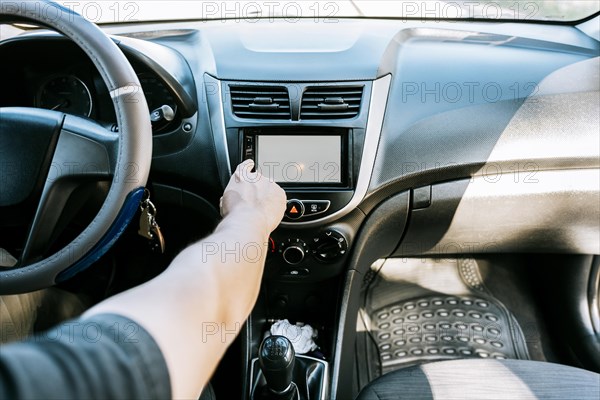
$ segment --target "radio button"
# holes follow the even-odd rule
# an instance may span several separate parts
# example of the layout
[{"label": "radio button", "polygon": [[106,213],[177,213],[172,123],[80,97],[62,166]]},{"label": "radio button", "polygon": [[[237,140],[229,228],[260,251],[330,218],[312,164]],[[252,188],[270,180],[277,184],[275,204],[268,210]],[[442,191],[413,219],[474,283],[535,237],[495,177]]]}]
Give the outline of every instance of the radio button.
[{"label": "radio button", "polygon": [[305,215],[315,215],[323,213],[329,209],[331,202],[328,200],[304,200],[305,210]]}]

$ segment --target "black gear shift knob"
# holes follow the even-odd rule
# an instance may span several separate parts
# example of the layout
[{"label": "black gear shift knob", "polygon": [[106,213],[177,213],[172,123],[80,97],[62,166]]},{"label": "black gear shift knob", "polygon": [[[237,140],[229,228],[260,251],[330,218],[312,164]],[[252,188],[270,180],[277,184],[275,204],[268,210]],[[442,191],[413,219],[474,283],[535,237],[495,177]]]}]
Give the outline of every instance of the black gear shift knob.
[{"label": "black gear shift knob", "polygon": [[274,336],[265,337],[259,349],[259,364],[268,386],[271,391],[278,394],[283,394],[292,389],[292,377],[295,361],[295,354],[292,343],[285,336]]}]

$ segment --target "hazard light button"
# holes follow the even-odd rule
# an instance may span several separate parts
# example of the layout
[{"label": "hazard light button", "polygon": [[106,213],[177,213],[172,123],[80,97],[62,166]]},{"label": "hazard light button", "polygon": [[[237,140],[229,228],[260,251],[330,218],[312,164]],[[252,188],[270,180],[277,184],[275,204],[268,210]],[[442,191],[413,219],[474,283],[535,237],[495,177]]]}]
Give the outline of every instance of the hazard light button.
[{"label": "hazard light button", "polygon": [[297,200],[293,199],[295,200],[288,200],[285,215],[288,219],[295,220],[302,218],[305,212],[305,208],[303,203],[301,201]]}]

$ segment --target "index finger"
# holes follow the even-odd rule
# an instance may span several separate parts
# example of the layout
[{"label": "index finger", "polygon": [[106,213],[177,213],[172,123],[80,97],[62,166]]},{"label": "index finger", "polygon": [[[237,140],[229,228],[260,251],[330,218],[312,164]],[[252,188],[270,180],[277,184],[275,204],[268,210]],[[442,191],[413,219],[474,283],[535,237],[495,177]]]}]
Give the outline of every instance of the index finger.
[{"label": "index finger", "polygon": [[252,172],[253,167],[254,169],[255,164],[253,160],[249,159],[239,164],[234,175],[235,175],[236,181],[239,182],[243,180],[247,182],[255,182],[259,177],[258,172]]}]

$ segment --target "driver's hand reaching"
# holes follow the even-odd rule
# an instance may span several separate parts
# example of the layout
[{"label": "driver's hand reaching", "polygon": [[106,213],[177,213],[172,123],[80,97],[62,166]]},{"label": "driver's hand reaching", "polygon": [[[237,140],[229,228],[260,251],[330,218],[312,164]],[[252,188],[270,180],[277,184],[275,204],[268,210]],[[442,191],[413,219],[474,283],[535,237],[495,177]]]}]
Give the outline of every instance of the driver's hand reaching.
[{"label": "driver's hand reaching", "polygon": [[[168,269],[156,278],[142,285],[112,297],[95,306],[86,313],[86,318],[98,314],[115,314],[124,316],[141,325],[149,332],[159,346],[168,367],[172,391],[172,398],[198,398],[204,385],[208,382],[223,355],[237,333],[248,317],[258,297],[266,258],[268,237],[281,221],[285,212],[286,196],[280,186],[258,173],[251,173],[254,161],[246,161],[239,165],[227,186],[221,201],[221,213],[224,217],[213,234],[183,250],[171,263]],[[215,326],[220,327],[208,334],[208,329]]]},{"label": "driver's hand reaching", "polygon": [[223,196],[221,200],[221,215],[224,217],[232,213],[237,213],[239,210],[242,215],[255,216],[264,221],[267,235],[275,229],[281,221],[284,215],[286,204],[286,195],[282,188],[277,184],[259,172],[251,172],[254,166],[254,161],[250,160],[246,160],[237,167],[226,188]]}]

